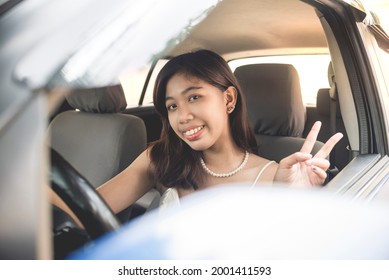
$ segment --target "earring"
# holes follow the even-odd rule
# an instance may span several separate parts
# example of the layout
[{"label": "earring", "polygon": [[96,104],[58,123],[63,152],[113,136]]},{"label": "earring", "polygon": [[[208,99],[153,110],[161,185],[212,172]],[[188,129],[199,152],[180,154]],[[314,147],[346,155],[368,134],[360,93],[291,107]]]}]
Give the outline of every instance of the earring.
[{"label": "earring", "polygon": [[228,114],[232,113],[235,108],[235,106],[232,106],[227,108],[227,112]]}]

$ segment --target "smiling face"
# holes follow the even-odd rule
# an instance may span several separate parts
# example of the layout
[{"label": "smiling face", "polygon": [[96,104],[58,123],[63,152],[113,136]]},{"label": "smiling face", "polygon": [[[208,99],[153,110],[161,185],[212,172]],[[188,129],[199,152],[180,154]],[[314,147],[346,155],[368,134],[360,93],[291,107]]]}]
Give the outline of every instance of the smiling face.
[{"label": "smiling face", "polygon": [[193,150],[202,151],[215,147],[232,138],[230,131],[229,120],[227,109],[235,99],[232,95],[235,88],[231,87],[224,92],[217,88],[199,79],[182,74],[175,74],[168,82],[166,88],[166,100],[165,104],[167,109],[169,122],[176,135],[188,144]]}]

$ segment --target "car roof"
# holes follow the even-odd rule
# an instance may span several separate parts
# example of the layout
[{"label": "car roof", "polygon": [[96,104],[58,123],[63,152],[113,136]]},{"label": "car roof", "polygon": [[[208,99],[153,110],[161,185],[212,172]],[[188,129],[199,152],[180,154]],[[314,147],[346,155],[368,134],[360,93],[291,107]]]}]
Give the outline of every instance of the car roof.
[{"label": "car roof", "polygon": [[[7,17],[4,27],[11,26],[16,38],[18,30],[25,45],[35,45],[29,50],[15,49],[11,51],[25,51],[23,59],[10,67],[15,79],[34,89],[45,86],[45,81],[50,78],[50,87],[59,86],[95,87],[115,83],[126,64],[133,68],[138,68],[146,62],[162,56],[172,56],[199,48],[209,49],[217,52],[228,60],[240,57],[245,57],[257,55],[306,53],[327,53],[327,43],[319,20],[313,7],[299,0],[247,0],[243,1],[235,0],[205,0],[188,4],[181,1],[174,2],[177,10],[173,10],[159,3],[154,7],[147,7],[151,2],[138,3],[134,8],[126,6],[126,1],[116,0],[112,2],[101,0],[91,16],[90,6],[86,3],[65,11],[49,26],[42,28],[42,19],[38,13],[44,13],[28,2],[22,1],[23,7],[31,10],[28,16],[31,30],[36,29],[38,36],[24,36],[25,29],[18,29],[19,25],[15,25],[25,13],[23,8]],[[78,73],[80,69],[71,69],[77,60],[77,52],[96,56],[86,59],[87,63],[93,61],[89,68],[84,60],[81,64],[84,72],[75,78],[69,78],[69,73]],[[55,53],[57,58],[46,61],[37,68],[37,63],[48,50]],[[114,33],[116,25],[124,23],[122,33],[117,39]],[[90,14],[82,20],[74,21],[75,14]],[[156,25],[147,25],[148,17],[153,17]],[[103,33],[96,38],[93,34]],[[184,34],[176,34],[184,29]],[[132,21],[127,19],[132,17],[136,17]],[[47,0],[36,0],[43,3]],[[104,42],[100,39],[112,41]],[[20,54],[14,56],[20,58]]]},{"label": "car roof", "polygon": [[[275,1],[271,0],[264,0],[260,1],[252,0],[241,1],[237,0],[230,0],[219,3],[209,16],[202,21],[189,35],[186,39],[171,52],[171,55],[176,55],[197,48],[203,48],[210,49],[230,58],[253,54],[254,50],[261,50],[267,54],[285,54],[286,50],[293,48],[298,52],[324,52],[327,47],[325,36],[322,28],[318,19],[314,8],[300,1],[282,0]],[[260,54],[256,51],[255,54]]]}]

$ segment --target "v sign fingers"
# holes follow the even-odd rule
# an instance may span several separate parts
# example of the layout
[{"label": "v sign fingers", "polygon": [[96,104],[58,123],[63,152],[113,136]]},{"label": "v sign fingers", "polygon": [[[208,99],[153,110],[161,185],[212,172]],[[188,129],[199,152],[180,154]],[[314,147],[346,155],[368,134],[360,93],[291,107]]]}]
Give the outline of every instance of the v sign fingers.
[{"label": "v sign fingers", "polygon": [[322,184],[327,176],[326,171],[329,168],[330,164],[327,158],[335,146],[343,136],[340,132],[332,136],[313,157],[311,153],[314,146],[321,127],[321,122],[317,121],[313,126],[306,139],[300,151],[293,154],[281,160],[274,178],[274,181],[287,183],[293,186],[317,186]]},{"label": "v sign fingers", "polygon": [[342,139],[343,135],[342,133],[336,133],[326,142],[320,150],[316,153],[314,157],[321,158],[327,158],[336,144]]},{"label": "v sign fingers", "polygon": [[312,127],[305,140],[300,152],[305,153],[311,153],[312,150],[316,142],[317,137],[319,133],[321,127],[321,123],[320,121],[316,121]]}]

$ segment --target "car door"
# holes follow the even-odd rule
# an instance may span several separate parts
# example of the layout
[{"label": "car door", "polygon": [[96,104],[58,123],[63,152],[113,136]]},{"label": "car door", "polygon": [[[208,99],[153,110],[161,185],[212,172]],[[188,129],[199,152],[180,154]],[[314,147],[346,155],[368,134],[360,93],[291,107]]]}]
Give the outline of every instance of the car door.
[{"label": "car door", "polygon": [[[386,67],[388,53],[384,49],[380,48],[378,39],[387,43],[387,38],[380,37],[377,24],[371,21],[370,15],[360,6],[352,5],[342,1],[335,2],[331,1],[309,1],[319,12],[322,24],[325,31],[333,63],[339,94],[340,109],[342,113],[350,143],[349,152],[353,159],[330,183],[328,187],[335,189],[341,193],[353,195],[360,197],[373,197],[385,189],[384,179],[388,173],[388,130],[386,106],[388,90],[387,85],[387,74],[382,70]],[[380,59],[380,56],[387,59]]]}]

